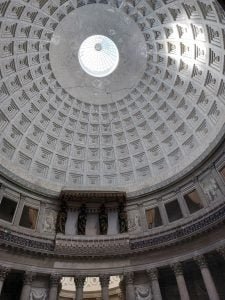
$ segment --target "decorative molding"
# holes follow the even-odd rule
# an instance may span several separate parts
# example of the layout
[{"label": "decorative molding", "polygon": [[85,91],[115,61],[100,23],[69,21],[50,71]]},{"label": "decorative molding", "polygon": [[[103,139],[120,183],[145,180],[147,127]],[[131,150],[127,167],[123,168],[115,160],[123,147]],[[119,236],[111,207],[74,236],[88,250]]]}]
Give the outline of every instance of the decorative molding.
[{"label": "decorative molding", "polygon": [[114,201],[115,202],[127,201],[126,200],[126,192],[108,191],[96,191],[88,190],[90,191],[68,190],[62,190],[60,194],[59,199],[60,201],[73,202],[95,202],[95,201],[99,202],[103,201],[105,203]]},{"label": "decorative molding", "polygon": [[39,251],[41,250],[44,252],[53,252],[54,250],[54,244],[53,242],[49,240],[45,242],[46,241],[38,241],[33,238],[35,237],[31,237],[19,235],[15,233],[1,229],[0,230],[0,244],[3,245],[10,245],[21,248],[25,250],[30,250],[35,251],[35,250]]}]

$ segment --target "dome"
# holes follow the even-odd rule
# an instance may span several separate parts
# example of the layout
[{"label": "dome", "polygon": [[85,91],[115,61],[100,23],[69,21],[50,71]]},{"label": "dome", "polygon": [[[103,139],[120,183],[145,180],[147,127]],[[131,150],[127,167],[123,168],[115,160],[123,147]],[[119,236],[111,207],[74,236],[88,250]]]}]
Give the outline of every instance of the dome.
[{"label": "dome", "polygon": [[224,275],[225,271],[225,28],[225,4],[222,0],[0,0],[0,300],[67,300],[71,299],[108,300],[186,300],[225,299]]},{"label": "dome", "polygon": [[[1,132],[0,149],[0,171],[4,176],[13,177],[15,182],[34,190],[52,194],[58,193],[62,188],[110,190],[125,190],[129,195],[141,194],[169,184],[193,169],[211,153],[222,139],[224,132],[225,92],[224,58],[225,56],[224,17],[216,4],[212,7],[203,0],[196,9],[194,0],[183,3],[179,1],[98,1],[33,1],[1,1],[0,11],[1,15],[0,58],[1,63],[0,82],[0,128]],[[90,74],[86,71],[79,54],[85,42],[90,40],[92,36],[102,36],[104,41],[111,41],[109,54],[95,49],[95,53],[101,54],[101,59],[97,61],[106,72]],[[88,63],[95,64],[97,58],[92,58]],[[86,54],[89,46],[85,45]]]}]

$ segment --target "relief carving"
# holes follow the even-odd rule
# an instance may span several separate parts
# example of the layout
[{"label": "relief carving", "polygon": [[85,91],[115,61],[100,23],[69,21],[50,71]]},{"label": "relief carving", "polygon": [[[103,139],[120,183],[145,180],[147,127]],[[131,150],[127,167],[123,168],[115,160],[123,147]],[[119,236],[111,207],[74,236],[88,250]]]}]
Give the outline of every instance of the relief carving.
[{"label": "relief carving", "polygon": [[138,212],[134,212],[136,213],[131,213],[128,217],[128,231],[131,232],[137,231],[141,229],[141,223],[140,216]]},{"label": "relief carving", "polygon": [[152,297],[151,289],[147,287],[143,286],[139,286],[135,288],[135,294],[136,300],[150,300],[154,299]]},{"label": "relief carving", "polygon": [[29,300],[47,300],[47,298],[48,294],[46,289],[38,288],[32,288],[30,295],[30,296]]},{"label": "relief carving", "polygon": [[48,210],[45,211],[44,228],[44,232],[54,233],[56,229],[57,212],[53,210],[48,209]]},{"label": "relief carving", "polygon": [[202,187],[203,191],[208,197],[211,201],[215,200],[217,197],[220,190],[218,185],[216,181],[213,177],[207,176],[209,177],[205,177],[200,183],[201,187]]}]

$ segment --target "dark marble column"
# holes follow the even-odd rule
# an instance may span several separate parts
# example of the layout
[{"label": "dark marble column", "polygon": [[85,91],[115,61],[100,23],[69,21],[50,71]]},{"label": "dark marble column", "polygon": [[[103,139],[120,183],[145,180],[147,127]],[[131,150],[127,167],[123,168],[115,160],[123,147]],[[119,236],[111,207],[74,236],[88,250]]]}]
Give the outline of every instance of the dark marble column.
[{"label": "dark marble column", "polygon": [[62,275],[54,273],[56,274],[51,274],[50,277],[50,283],[49,296],[49,300],[57,300],[58,294],[58,290],[61,278],[61,276]]},{"label": "dark marble column", "polygon": [[159,284],[158,277],[158,270],[155,268],[151,268],[153,269],[150,269],[146,271],[150,280],[151,285],[152,289],[153,297],[154,300],[162,300],[162,297]]},{"label": "dark marble column", "polygon": [[3,287],[4,281],[8,274],[10,270],[9,268],[1,266],[0,269],[0,294],[1,296],[1,292]]},{"label": "dark marble column", "polygon": [[74,279],[75,284],[76,288],[76,300],[82,300],[83,298],[83,290],[85,279],[87,277],[83,276],[76,276]]},{"label": "dark marble column", "polygon": [[109,288],[110,276],[108,275],[101,275],[99,276],[102,292],[102,300],[109,300]]},{"label": "dark marble column", "polygon": [[135,300],[135,296],[134,279],[134,273],[132,272],[128,272],[124,274],[125,283],[126,287],[126,299],[133,300]]},{"label": "dark marble column", "polygon": [[22,291],[21,292],[20,300],[29,300],[30,298],[31,287],[34,275],[34,273],[32,272],[26,272],[24,275]]},{"label": "dark marble column", "polygon": [[179,262],[177,262],[173,264],[172,263],[171,267],[173,270],[175,274],[177,283],[180,296],[181,300],[190,300],[189,294],[187,288],[186,283],[184,278],[182,264]]},{"label": "dark marble column", "polygon": [[194,259],[200,268],[204,283],[210,300],[219,300],[219,296],[217,291],[212,277],[206,261],[204,256],[203,255],[199,255],[194,258]]}]

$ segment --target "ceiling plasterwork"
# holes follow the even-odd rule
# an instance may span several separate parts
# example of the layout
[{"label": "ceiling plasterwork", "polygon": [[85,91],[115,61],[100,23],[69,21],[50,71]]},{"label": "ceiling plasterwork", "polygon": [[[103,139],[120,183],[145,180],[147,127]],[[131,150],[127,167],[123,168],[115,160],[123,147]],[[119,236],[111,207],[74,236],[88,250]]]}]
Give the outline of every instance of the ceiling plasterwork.
[{"label": "ceiling plasterwork", "polygon": [[[142,193],[178,178],[193,167],[208,155],[224,135],[225,91],[224,59],[225,55],[225,14],[215,1],[203,0],[174,1],[168,0],[135,1],[79,0],[18,0],[0,1],[0,172],[33,189],[55,193],[63,188],[84,189],[109,189],[125,190],[129,193]],[[120,59],[118,66],[112,74],[103,78],[95,78],[85,73],[79,65],[78,58],[78,50],[85,38],[94,34],[108,36],[118,48]]]}]

